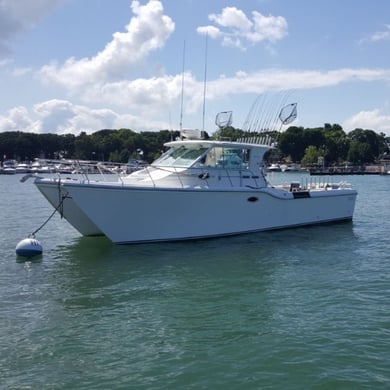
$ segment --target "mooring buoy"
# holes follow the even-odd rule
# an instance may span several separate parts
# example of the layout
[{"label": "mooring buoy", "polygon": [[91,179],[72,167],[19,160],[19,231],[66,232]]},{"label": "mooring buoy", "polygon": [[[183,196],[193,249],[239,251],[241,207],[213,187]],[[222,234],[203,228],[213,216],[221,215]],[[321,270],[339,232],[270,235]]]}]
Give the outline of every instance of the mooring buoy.
[{"label": "mooring buoy", "polygon": [[26,238],[22,240],[16,245],[16,253],[18,256],[31,258],[29,257],[31,257],[42,254],[43,250],[42,246],[39,241],[34,238]]}]

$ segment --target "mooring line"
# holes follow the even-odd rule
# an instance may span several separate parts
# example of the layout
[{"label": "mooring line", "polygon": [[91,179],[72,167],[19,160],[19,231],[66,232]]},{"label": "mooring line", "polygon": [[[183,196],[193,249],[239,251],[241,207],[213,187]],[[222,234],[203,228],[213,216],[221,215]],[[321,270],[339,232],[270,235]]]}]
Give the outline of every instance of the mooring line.
[{"label": "mooring line", "polygon": [[[64,201],[67,197],[68,196],[62,196],[62,198],[59,204],[54,210],[52,213],[41,226],[28,236],[29,237],[35,238],[35,234],[41,230],[50,220],[54,215],[63,205]],[[62,218],[62,215],[61,216]]]}]

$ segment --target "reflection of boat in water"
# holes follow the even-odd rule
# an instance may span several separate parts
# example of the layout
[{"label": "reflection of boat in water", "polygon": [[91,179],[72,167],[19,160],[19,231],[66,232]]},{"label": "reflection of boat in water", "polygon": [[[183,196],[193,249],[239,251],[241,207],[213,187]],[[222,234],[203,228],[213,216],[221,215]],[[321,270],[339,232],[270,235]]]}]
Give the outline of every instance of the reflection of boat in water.
[{"label": "reflection of boat in water", "polygon": [[166,144],[170,149],[149,166],[119,179],[108,181],[84,179],[67,179],[37,178],[34,183],[54,207],[59,209],[67,220],[83,235],[104,234],[115,243],[127,243],[189,239],[222,236],[307,225],[352,220],[357,192],[346,185],[340,184],[304,186],[294,182],[289,187],[268,185],[261,169],[264,154],[273,147],[255,137],[234,142],[202,139],[173,141]]}]

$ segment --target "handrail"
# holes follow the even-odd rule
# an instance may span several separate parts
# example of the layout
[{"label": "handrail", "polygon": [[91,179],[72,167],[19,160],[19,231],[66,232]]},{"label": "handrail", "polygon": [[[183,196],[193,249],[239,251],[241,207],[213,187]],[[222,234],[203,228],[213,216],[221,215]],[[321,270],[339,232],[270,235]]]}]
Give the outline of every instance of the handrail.
[{"label": "handrail", "polygon": [[149,168],[149,166],[144,169],[147,171],[147,172],[150,179],[153,184],[153,186],[155,189],[156,185],[150,172],[148,168]]},{"label": "handrail", "polygon": [[[183,188],[187,185],[195,187],[197,186],[208,187],[212,184],[213,180],[217,181],[221,180],[226,185],[232,188],[238,188],[244,185],[252,185],[257,188],[261,179],[265,180],[260,170],[257,174],[248,168],[244,169],[237,169],[198,167],[186,168],[183,170],[177,167],[165,167],[150,165],[138,171],[141,179],[148,177],[150,185],[155,189],[158,185],[158,181],[154,172],[159,171],[166,172],[171,180],[173,186],[177,185],[179,188]],[[126,175],[122,175],[115,170],[107,172],[101,164],[91,164],[81,163],[78,161],[74,161],[74,174],[79,175],[78,180],[89,183],[95,180],[100,180],[103,182],[111,182],[115,180],[107,176],[115,175],[121,186],[126,186]],[[100,178],[91,177],[91,167],[98,170],[96,173]],[[57,171],[56,174],[59,179],[65,175]],[[186,177],[191,178],[192,176],[193,180],[186,180]],[[130,179],[129,182],[136,183]],[[176,179],[176,184],[173,180]]]},{"label": "handrail", "polygon": [[[252,170],[246,169],[235,170],[231,170],[224,168],[215,169],[199,168],[188,168],[187,171],[178,171],[177,167],[172,167],[172,169],[166,168],[167,167],[152,166],[153,170],[158,170],[170,173],[172,176],[176,177],[179,183],[181,188],[184,188],[185,184],[183,181],[183,177],[193,177],[195,176],[202,180],[205,180],[208,185],[213,173],[220,178],[227,178],[229,183],[232,188],[237,187],[243,187],[243,182],[244,176],[250,176],[256,186],[259,185],[258,181],[262,176],[261,172],[255,174]],[[151,167],[146,167],[144,170],[146,171],[154,187],[156,187],[155,179],[153,179],[153,176],[149,169]],[[238,172],[239,174],[235,176],[231,176],[233,172]],[[234,183],[235,179],[239,181],[239,185]]]}]

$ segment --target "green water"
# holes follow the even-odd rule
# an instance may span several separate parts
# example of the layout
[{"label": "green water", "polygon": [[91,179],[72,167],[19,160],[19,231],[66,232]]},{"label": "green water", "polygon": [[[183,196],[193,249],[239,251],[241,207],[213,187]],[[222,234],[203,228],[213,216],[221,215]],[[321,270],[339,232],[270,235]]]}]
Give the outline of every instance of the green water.
[{"label": "green water", "polygon": [[[106,238],[83,238],[56,215],[37,236],[45,249],[42,258],[32,262],[16,261],[15,245],[39,226],[53,211],[30,181],[21,185],[17,176],[0,176],[0,241],[0,388],[9,389],[381,389],[390,388],[390,196],[390,177],[374,176],[340,177],[352,182],[359,192],[354,223],[298,229],[203,241],[114,247]],[[295,180],[295,176],[278,174],[270,179],[277,181]]]}]

